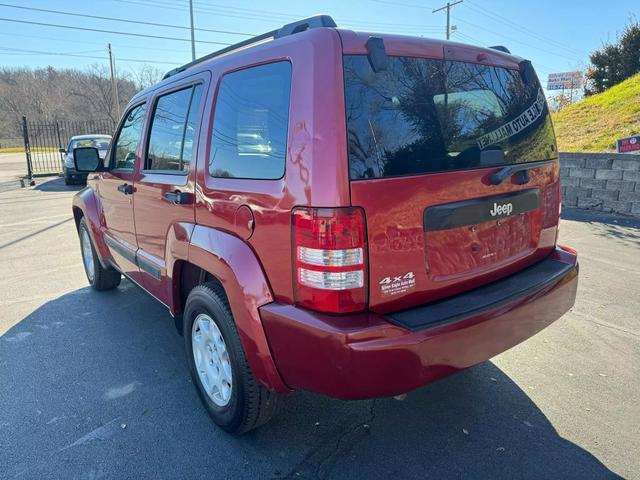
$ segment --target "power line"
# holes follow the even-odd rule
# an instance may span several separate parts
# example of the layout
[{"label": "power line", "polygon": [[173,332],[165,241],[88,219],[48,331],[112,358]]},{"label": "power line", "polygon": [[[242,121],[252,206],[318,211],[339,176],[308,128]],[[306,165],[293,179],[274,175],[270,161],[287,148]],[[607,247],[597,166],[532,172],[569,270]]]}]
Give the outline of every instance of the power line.
[{"label": "power line", "polygon": [[[201,3],[194,2],[194,12],[211,15],[249,20],[264,21],[266,20],[280,23],[298,20],[306,15],[298,15],[252,9],[242,9],[238,7],[195,7]],[[342,26],[347,26],[351,25],[357,28],[399,28],[404,30],[411,29],[416,29],[422,31],[442,31],[444,27],[399,23],[369,22],[358,20],[349,20],[336,18],[336,21]],[[167,3],[158,1],[146,0],[113,0],[122,3],[138,5],[149,7],[161,8],[178,11],[185,11],[181,8],[176,6],[175,2]]]},{"label": "power line", "polygon": [[[167,40],[190,42],[190,39],[175,37],[169,37],[154,35],[117,31],[74,26],[48,23],[23,20],[12,19],[0,17],[0,21],[43,26],[76,30],[96,32],[139,37]],[[228,46],[230,43],[210,41],[198,41],[197,43],[211,44]]]},{"label": "power line", "polygon": [[490,31],[484,27],[468,21],[459,18],[458,21],[479,29],[479,30],[493,34],[498,37],[535,49],[551,55],[553,55],[570,60],[575,60],[575,57],[570,57],[566,55],[556,52],[544,49],[532,44],[531,42],[524,42],[503,34]]},{"label": "power line", "polygon": [[[16,54],[33,54],[57,56],[87,58],[97,60],[109,60],[109,57],[104,57],[85,55],[77,53],[67,52],[56,52],[33,50],[21,49],[6,47],[0,47],[1,52],[3,55]],[[177,65],[177,62],[160,61],[143,59],[120,58],[119,61],[156,64]],[[11,53],[13,52],[20,52],[18,53]]]},{"label": "power line", "polygon": [[[0,3],[0,6],[10,8],[56,14],[77,17],[88,18],[111,21],[121,22],[135,24],[178,29],[190,30],[190,27],[169,24],[150,22],[121,18],[84,14],[65,11],[47,9],[9,4],[4,3]],[[200,28],[194,28],[198,31],[235,35],[248,36],[252,36],[254,34],[231,31]]]},{"label": "power line", "polygon": [[[81,51],[67,52],[67,54],[72,55],[77,55],[93,53],[103,52],[103,49],[99,49],[94,50],[85,50]],[[0,46],[0,50],[6,50],[20,52],[37,54],[37,52],[29,50],[18,49],[9,47]],[[5,54],[4,52],[0,52],[0,53]]]},{"label": "power line", "polygon": [[[29,38],[58,42],[73,43],[77,45],[77,40],[64,39],[56,37],[32,35],[28,35],[20,33],[1,31],[0,35],[4,36],[24,38]],[[168,52],[184,54],[184,50],[138,46],[126,44],[112,44],[113,47],[144,50],[160,52],[164,53]],[[82,40],[82,43],[89,45],[98,45],[103,46],[105,42],[95,42]],[[102,51],[103,49],[98,50]]]},{"label": "power line", "polygon": [[561,48],[572,54],[580,54],[580,52],[561,43],[556,40],[546,37],[535,31],[519,24],[505,17],[494,12],[491,12],[482,7],[475,5],[469,0],[465,7],[470,9],[504,25],[521,32],[534,37],[550,45]]},{"label": "power line", "polygon": [[369,0],[376,3],[392,5],[408,7],[413,8],[426,9],[430,8],[423,5],[408,4],[406,3],[393,1],[383,0]]},{"label": "power line", "polygon": [[[213,13],[217,13],[221,10],[230,10],[240,12],[245,12],[248,14],[257,14],[258,18],[263,18],[264,15],[269,15],[279,17],[285,21],[293,19],[295,20],[306,17],[303,14],[298,15],[281,13],[271,11],[251,9],[236,7],[230,7],[223,5],[219,5],[201,2],[193,2],[197,5],[201,5],[201,10],[206,4],[206,9]],[[429,26],[413,24],[368,21],[349,19],[342,19],[338,17],[336,20],[339,24],[352,24],[350,25],[360,24],[370,26],[374,26],[405,27],[417,28],[427,30],[442,30],[442,27],[436,26]]]},{"label": "power line", "polygon": [[[454,40],[456,36],[457,37],[461,37],[462,39],[484,47],[489,48],[487,44],[470,35],[465,32],[455,31]],[[540,74],[545,74],[549,72],[554,71],[554,68],[536,61],[535,65],[545,68],[547,70],[541,70],[536,67],[536,72]]]},{"label": "power line", "polygon": [[458,37],[462,37],[462,40],[466,40],[480,46],[486,46],[486,44],[475,38],[467,34],[456,30],[456,31],[453,32],[454,36],[453,40]]},{"label": "power line", "polygon": [[[578,51],[548,37],[544,36],[533,30],[519,24],[503,16],[493,12],[488,11],[486,8],[475,5],[472,0],[468,0],[463,6],[471,9],[475,12],[485,16],[493,20],[501,23],[511,28],[527,34],[557,48],[562,48],[567,52],[573,54],[581,54]],[[407,4],[407,3],[385,0],[369,0],[373,2],[408,7],[413,8],[426,9],[430,8],[423,5]]]}]

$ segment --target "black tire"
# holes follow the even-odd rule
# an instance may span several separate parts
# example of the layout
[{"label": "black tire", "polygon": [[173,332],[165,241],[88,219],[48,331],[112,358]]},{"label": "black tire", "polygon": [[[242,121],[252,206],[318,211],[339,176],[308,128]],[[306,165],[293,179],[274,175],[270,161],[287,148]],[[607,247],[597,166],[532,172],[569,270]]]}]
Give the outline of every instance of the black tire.
[{"label": "black tire", "polygon": [[[81,244],[81,253],[83,256],[83,264],[87,278],[91,286],[98,291],[114,289],[121,283],[121,274],[112,267],[104,268],[100,262],[98,255],[92,242],[87,223],[84,217],[83,217],[80,222],[78,231]],[[84,262],[84,254],[82,248],[82,236],[84,231],[86,231],[88,240],[90,245],[94,271],[93,278],[87,268],[86,262]]]},{"label": "black tire", "polygon": [[[226,296],[218,284],[212,282],[200,285],[192,289],[188,296],[183,318],[183,328],[187,358],[193,382],[196,386],[200,398],[213,421],[224,430],[235,435],[240,435],[265,423],[272,417],[276,410],[278,395],[257,383],[249,367]],[[228,353],[232,371],[232,385],[230,401],[224,406],[220,406],[213,402],[205,390],[196,369],[192,343],[192,331],[194,322],[197,316],[204,313],[208,315],[216,324],[222,335]]]},{"label": "black tire", "polygon": [[73,184],[73,183],[72,179],[66,176],[64,178],[65,185],[67,185],[68,186]]}]

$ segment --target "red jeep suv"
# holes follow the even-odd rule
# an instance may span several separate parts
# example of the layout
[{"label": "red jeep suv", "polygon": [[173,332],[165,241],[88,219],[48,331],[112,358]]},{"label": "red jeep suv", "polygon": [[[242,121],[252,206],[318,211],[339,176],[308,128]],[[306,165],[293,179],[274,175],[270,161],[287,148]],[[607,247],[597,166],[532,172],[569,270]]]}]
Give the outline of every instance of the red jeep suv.
[{"label": "red jeep suv", "polygon": [[160,83],[136,95],[127,108],[104,161],[91,147],[74,150],[77,171],[89,172],[88,186],[74,197],[73,207],[87,278],[97,291],[117,287],[123,274],[168,307],[184,337],[189,366],[200,397],[215,422],[228,432],[241,433],[264,423],[273,413],[278,395],[298,388],[348,400],[399,395],[486,360],[535,334],[567,312],[575,301],[578,272],[576,252],[557,244],[560,205],[559,164],[552,124],[543,92],[530,62],[509,54],[505,47],[482,48],[446,41],[339,30],[329,16],[317,16],[294,23],[214,53],[169,72]]}]

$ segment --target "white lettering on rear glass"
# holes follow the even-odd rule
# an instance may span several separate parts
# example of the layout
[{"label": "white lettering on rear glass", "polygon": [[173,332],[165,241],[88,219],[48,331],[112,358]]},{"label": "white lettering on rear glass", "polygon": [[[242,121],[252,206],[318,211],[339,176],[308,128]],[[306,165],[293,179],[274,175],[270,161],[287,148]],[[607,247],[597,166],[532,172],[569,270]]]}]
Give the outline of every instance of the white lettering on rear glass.
[{"label": "white lettering on rear glass", "polygon": [[534,103],[516,118],[509,122],[478,138],[477,144],[481,150],[490,145],[499,143],[512,136],[533,123],[541,116],[544,109],[545,99],[543,92],[539,89],[537,98]]}]

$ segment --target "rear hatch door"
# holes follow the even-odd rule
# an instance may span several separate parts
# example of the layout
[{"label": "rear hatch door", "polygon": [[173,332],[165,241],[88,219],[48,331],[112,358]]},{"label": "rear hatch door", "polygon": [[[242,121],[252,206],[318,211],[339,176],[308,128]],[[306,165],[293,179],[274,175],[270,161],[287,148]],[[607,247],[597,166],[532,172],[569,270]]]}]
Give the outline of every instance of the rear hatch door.
[{"label": "rear hatch door", "polygon": [[374,72],[366,55],[344,55],[345,91],[352,203],[365,209],[369,244],[369,305],[373,311],[387,312],[410,307],[474,288],[515,272],[543,258],[555,244],[558,215],[558,168],[553,131],[544,95],[535,74],[530,71],[478,62],[480,49],[462,50],[456,54],[452,51],[440,59],[390,55],[386,70]]}]

